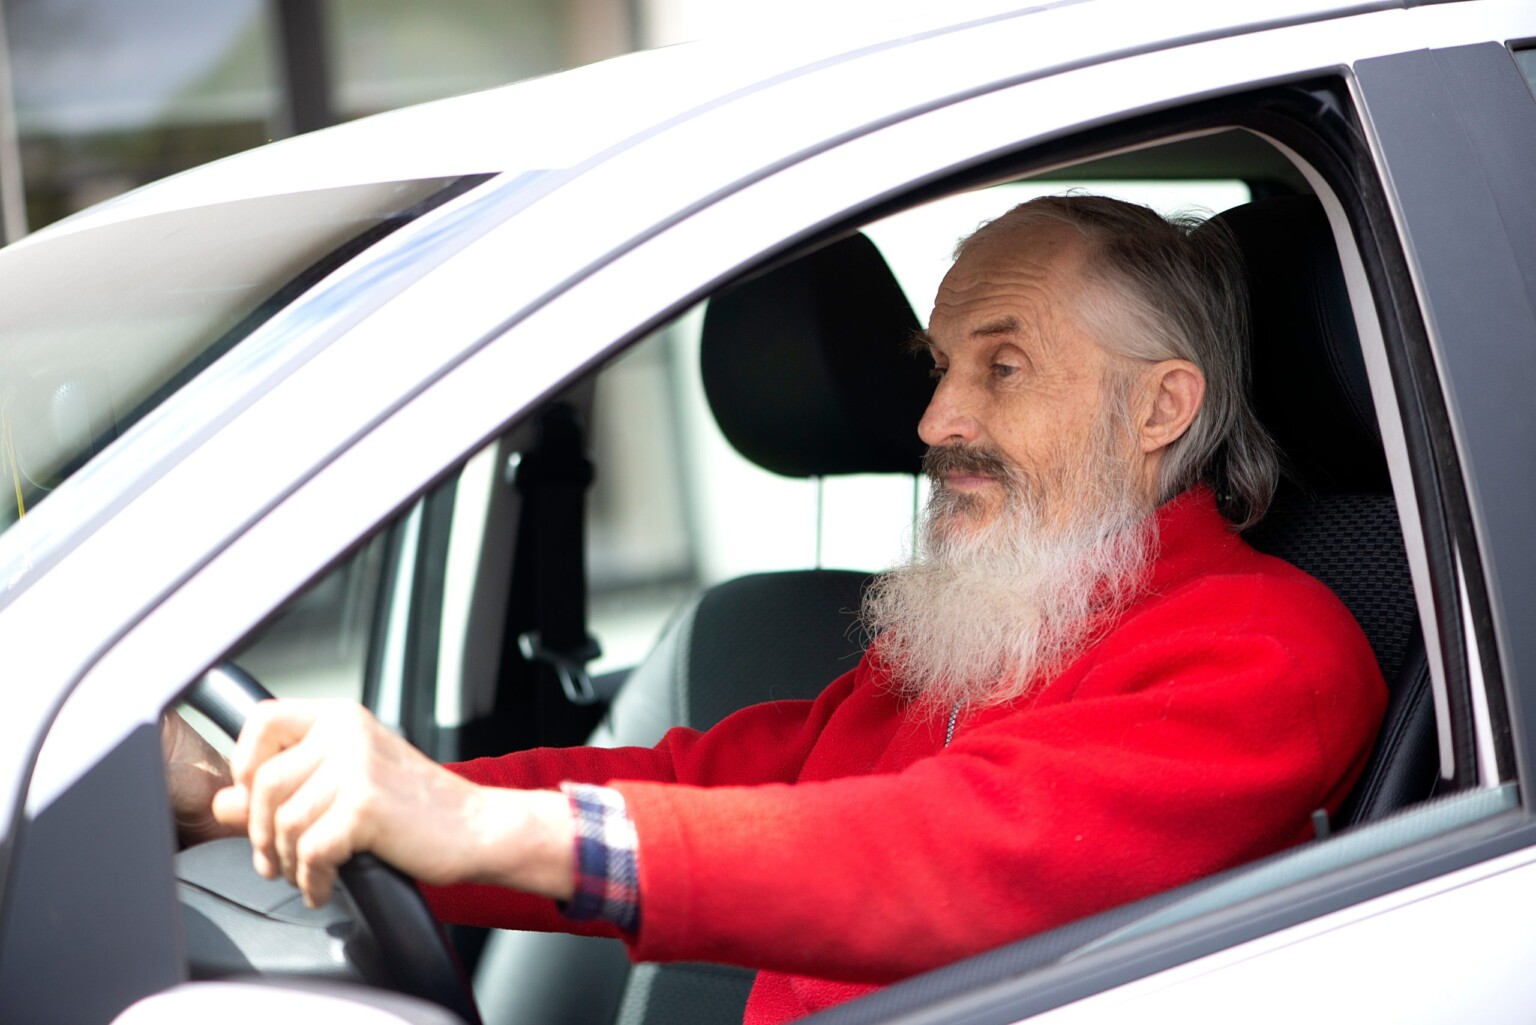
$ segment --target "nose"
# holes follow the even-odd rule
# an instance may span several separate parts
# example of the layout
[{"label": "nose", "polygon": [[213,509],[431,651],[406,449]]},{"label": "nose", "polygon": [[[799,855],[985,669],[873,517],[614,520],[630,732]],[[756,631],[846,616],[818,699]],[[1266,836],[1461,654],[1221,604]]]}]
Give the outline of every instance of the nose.
[{"label": "nose", "polygon": [[939,380],[925,412],[918,425],[918,432],[922,441],[930,447],[975,441],[979,432],[979,425],[970,411],[964,388],[957,375],[946,375]]}]

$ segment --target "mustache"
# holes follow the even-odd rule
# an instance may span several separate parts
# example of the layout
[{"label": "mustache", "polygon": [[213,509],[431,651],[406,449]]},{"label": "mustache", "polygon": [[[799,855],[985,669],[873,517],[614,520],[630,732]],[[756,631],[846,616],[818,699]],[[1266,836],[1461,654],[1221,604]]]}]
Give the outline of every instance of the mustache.
[{"label": "mustache", "polygon": [[989,446],[944,445],[930,448],[925,452],[921,468],[934,484],[942,486],[945,475],[952,473],[993,477],[1005,482],[1009,481],[1013,475],[1013,467],[1007,462],[999,451]]}]

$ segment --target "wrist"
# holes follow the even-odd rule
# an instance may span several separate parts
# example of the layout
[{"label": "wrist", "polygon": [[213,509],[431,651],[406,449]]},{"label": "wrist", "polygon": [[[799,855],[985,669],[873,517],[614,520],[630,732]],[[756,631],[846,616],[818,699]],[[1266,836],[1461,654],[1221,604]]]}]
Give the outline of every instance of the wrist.
[{"label": "wrist", "polygon": [[560,900],[569,900],[574,890],[574,857],[575,833],[568,799],[561,792],[518,790],[478,786],[475,833],[477,840],[469,877],[471,881],[494,884]]}]

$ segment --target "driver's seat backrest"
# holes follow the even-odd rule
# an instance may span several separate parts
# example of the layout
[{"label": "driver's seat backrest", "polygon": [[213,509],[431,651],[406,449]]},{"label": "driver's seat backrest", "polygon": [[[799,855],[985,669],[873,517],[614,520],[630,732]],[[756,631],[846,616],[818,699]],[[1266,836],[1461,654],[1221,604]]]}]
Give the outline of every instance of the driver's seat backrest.
[{"label": "driver's seat backrest", "polygon": [[[805,477],[861,473],[919,473],[923,448],[915,430],[932,390],[926,366],[906,345],[919,323],[879,251],[863,235],[853,235],[753,276],[714,297],[706,308],[701,341],[701,371],[712,412],[724,435],[741,454],[779,475]],[[783,698],[810,698],[855,664],[865,645],[855,619],[867,574],[817,569],[746,576],[711,587],[678,614],[654,650],[632,674],[594,738],[594,743],[654,744],[671,725],[705,729],[745,705]]]},{"label": "driver's seat backrest", "polygon": [[1229,210],[1214,219],[1230,228],[1243,254],[1250,290],[1255,409],[1285,455],[1285,478],[1267,517],[1245,535],[1253,546],[1286,559],[1326,583],[1353,613],[1371,643],[1389,690],[1389,705],[1379,738],[1353,794],[1337,817],[1338,827],[1372,819],[1432,795],[1438,776],[1438,753],[1429,675],[1408,566],[1365,365],[1333,235],[1320,202],[1309,195],[1267,198]]},{"label": "driver's seat backrest", "polygon": [[[932,388],[926,365],[906,347],[919,322],[877,248],[863,235],[853,235],[750,277],[713,298],[705,311],[700,365],[710,406],[726,438],[747,458],[780,475],[804,477],[859,473],[919,473],[923,449],[915,430]],[[653,745],[674,725],[705,730],[738,708],[770,700],[814,698],[830,682],[856,665],[865,645],[856,616],[869,573],[821,569],[750,575],[709,587],[675,615],[654,649],[630,675],[590,742],[599,746]],[[557,935],[497,932],[486,947],[475,986],[487,1024],[533,1022],[550,1025],[617,1021],[625,1025],[686,1021],[693,1025],[737,1025],[755,973],[720,965],[629,965],[618,942]]]}]

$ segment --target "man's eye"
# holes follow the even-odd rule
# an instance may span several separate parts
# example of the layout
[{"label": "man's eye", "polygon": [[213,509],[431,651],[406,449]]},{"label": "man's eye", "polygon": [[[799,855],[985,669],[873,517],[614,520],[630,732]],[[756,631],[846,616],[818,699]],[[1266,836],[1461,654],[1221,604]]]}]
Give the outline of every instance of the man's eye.
[{"label": "man's eye", "polygon": [[942,379],[947,371],[947,367],[935,366],[928,371],[928,376],[935,381]]},{"label": "man's eye", "polygon": [[1002,378],[1009,377],[1018,372],[1018,367],[1009,364],[1001,363],[993,363],[992,370],[994,376]]}]

